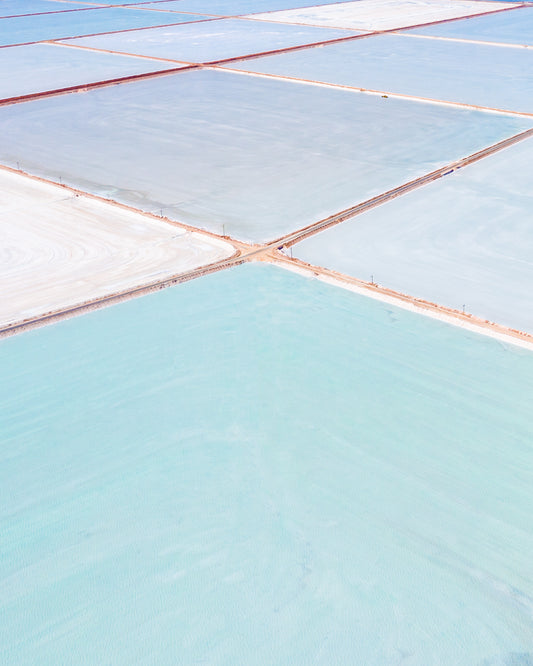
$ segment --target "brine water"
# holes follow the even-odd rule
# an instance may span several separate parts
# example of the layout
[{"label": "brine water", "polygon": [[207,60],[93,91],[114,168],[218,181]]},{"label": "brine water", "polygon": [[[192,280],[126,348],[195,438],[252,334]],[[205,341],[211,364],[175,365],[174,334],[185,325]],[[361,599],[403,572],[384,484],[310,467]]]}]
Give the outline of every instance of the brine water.
[{"label": "brine water", "polygon": [[5,664],[385,664],[531,664],[533,659],[532,509],[533,497],[532,353],[271,266],[247,265],[0,341],[0,539],[0,650]]}]

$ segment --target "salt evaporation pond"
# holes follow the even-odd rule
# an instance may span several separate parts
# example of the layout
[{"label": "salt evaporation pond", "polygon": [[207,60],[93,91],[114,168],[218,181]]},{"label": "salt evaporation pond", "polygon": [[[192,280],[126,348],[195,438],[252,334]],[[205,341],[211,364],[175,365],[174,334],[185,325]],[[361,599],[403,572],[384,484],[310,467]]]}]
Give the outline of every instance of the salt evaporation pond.
[{"label": "salt evaporation pond", "polygon": [[0,18],[13,16],[26,15],[37,13],[44,13],[70,11],[78,11],[85,8],[94,8],[94,5],[88,4],[77,3],[68,4],[62,1],[56,2],[52,0],[2,0],[0,4]]},{"label": "salt evaporation pond", "polygon": [[344,30],[335,30],[305,26],[298,26],[237,19],[219,20],[142,30],[93,36],[65,42],[66,44],[79,45],[140,55],[181,60],[192,62],[208,62],[305,44],[346,37],[357,33]]},{"label": "salt evaporation pond", "polygon": [[22,44],[45,40],[65,38],[151,26],[181,23],[191,21],[208,19],[208,17],[189,14],[183,14],[115,7],[105,7],[73,12],[63,12],[47,14],[41,14],[2,19],[0,38],[0,46]]},{"label": "salt evaporation pond", "polygon": [[513,11],[503,12],[462,20],[437,24],[409,31],[409,34],[417,34],[459,39],[468,39],[478,41],[487,41],[520,45],[533,45],[533,8],[523,7]]},{"label": "salt evaporation pond", "polygon": [[325,267],[368,281],[373,280],[386,287],[459,310],[463,307],[473,315],[533,334],[533,299],[531,289],[533,282],[533,192],[531,186],[533,171],[533,139],[527,139],[487,158],[305,240],[294,247],[294,255],[312,264]]},{"label": "salt evaporation pond", "polygon": [[[299,78],[398,94],[526,113],[533,114],[533,50],[506,48],[490,45],[417,38],[407,32],[400,34],[383,34],[325,46],[319,49],[309,49],[260,58],[230,65],[234,69]],[[488,67],[490,71],[491,86],[486,84]],[[468,62],[468,68],[461,67],[464,62]]]},{"label": "salt evaporation pond", "polygon": [[3,133],[0,149],[0,162],[97,194],[181,221],[217,233],[225,233],[243,240],[268,241],[305,226],[468,155],[531,126],[531,120],[402,100],[220,71],[192,71],[70,95],[32,101],[0,109],[0,123]]},{"label": "salt evaporation pond", "polygon": [[41,43],[0,49],[0,99],[26,95],[106,80],[156,71],[172,69],[180,66],[176,63],[161,62],[142,58],[70,48],[59,45]]},{"label": "salt evaporation pond", "polygon": [[0,451],[0,527],[3,553],[0,562],[0,641],[3,664],[77,664],[315,664],[526,665],[533,659],[532,606],[533,425],[530,410],[533,393],[533,354],[273,267],[241,267],[0,342],[2,445]]}]

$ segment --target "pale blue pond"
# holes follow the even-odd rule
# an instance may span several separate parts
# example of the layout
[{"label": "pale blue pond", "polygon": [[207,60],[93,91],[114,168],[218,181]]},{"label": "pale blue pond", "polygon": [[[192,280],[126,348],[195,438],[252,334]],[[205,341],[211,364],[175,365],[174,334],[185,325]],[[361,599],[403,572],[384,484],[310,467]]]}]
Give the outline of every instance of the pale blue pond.
[{"label": "pale blue pond", "polygon": [[112,664],[374,665],[526,666],[532,663],[533,439],[533,354],[272,267],[248,265],[0,342],[2,441],[0,447],[0,614],[0,654],[5,665]]},{"label": "pale blue pond", "polygon": [[254,21],[225,19],[213,21],[96,36],[75,40],[71,43],[102,49],[194,62],[205,62],[268,51],[288,47],[345,37],[353,34],[346,31]]},{"label": "pale blue pond", "polygon": [[0,108],[0,161],[49,178],[153,212],[160,212],[189,224],[252,241],[273,240],[483,148],[531,126],[530,120],[368,95],[222,71],[204,70],[184,72],[164,77]]},{"label": "pale blue pond", "polygon": [[294,247],[294,255],[310,263],[325,267],[369,281],[373,279],[383,286],[459,310],[464,306],[467,311],[485,319],[533,334],[533,191],[531,185],[533,177],[533,139],[529,139],[355,218],[307,239]]},{"label": "pale blue pond", "polygon": [[1,0],[0,5],[0,17],[24,15],[36,13],[59,12],[77,10],[85,8],[94,7],[94,3],[90,4],[59,2],[52,0]]},{"label": "pale blue pond", "polygon": [[418,34],[467,39],[524,45],[533,45],[533,8],[523,7],[519,9],[463,20],[452,21],[410,31],[409,34]]},{"label": "pale blue pond", "polygon": [[[327,45],[321,48],[281,54],[235,64],[233,68],[262,73],[274,74],[395,93],[521,112],[533,113],[533,50],[506,48],[476,44],[423,39],[412,37],[407,32],[401,35],[382,35],[362,38],[336,45]],[[486,83],[490,73],[490,86]],[[468,61],[468,67],[462,66]]]},{"label": "pale blue pond", "polygon": [[7,45],[25,44],[37,41],[66,38],[123,30],[161,25],[182,23],[190,21],[206,19],[208,17],[189,14],[181,14],[116,7],[105,7],[75,12],[66,12],[2,19],[0,23],[0,46]]},{"label": "pale blue pond", "polygon": [[31,44],[29,45],[0,49],[0,99],[59,89],[67,87],[177,67],[177,64],[153,61],[147,59],[96,52],[48,44]]}]

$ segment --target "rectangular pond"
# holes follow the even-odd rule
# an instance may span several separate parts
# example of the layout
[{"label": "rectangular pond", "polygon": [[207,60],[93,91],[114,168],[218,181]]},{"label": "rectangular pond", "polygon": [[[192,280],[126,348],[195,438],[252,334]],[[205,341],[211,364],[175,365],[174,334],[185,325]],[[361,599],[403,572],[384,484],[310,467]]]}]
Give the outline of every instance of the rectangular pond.
[{"label": "rectangular pond", "polygon": [[61,2],[56,2],[53,0],[2,0],[0,3],[0,18],[14,16],[42,13],[60,12],[69,11],[78,11],[85,8],[94,8],[94,4],[90,4]]},{"label": "rectangular pond", "polygon": [[513,11],[508,11],[470,19],[454,21],[412,30],[408,33],[460,39],[468,39],[476,41],[484,41],[533,46],[533,7],[522,7]]},{"label": "rectangular pond", "polygon": [[153,26],[182,23],[190,21],[206,19],[208,17],[143,10],[136,10],[132,8],[112,7],[105,7],[88,10],[35,15],[1,19],[0,46],[23,44],[40,41],[73,37]]},{"label": "rectangular pond", "polygon": [[461,158],[531,126],[528,120],[345,91],[221,71],[206,70],[185,72],[154,79],[0,108],[0,162],[58,181],[147,210],[163,214],[191,225],[253,241],[272,240]]},{"label": "rectangular pond", "polygon": [[29,45],[0,49],[0,100],[102,81],[178,67],[178,63],[169,63],[130,56],[96,52],[52,44],[29,44]]},{"label": "rectangular pond", "polygon": [[324,665],[357,663],[389,666],[407,660],[415,666],[525,665],[533,659],[531,562],[533,494],[532,353],[267,266],[245,266],[0,342],[0,423],[0,527],[3,543],[0,564],[0,642],[5,663],[31,666],[78,662],[89,665],[176,664]]},{"label": "rectangular pond", "polygon": [[264,52],[282,48],[313,43],[351,35],[348,31],[240,20],[225,19],[218,21],[213,21],[96,36],[75,40],[70,43],[101,49],[194,62],[205,62]]},{"label": "rectangular pond", "polygon": [[529,139],[503,151],[308,239],[294,247],[294,255],[308,262],[370,281],[372,276],[377,283],[395,290],[460,310],[464,306],[468,312],[510,327],[533,333],[533,297],[531,289],[533,282],[533,195],[531,185],[533,174],[533,139]]},{"label": "rectangular pond", "polygon": [[[281,54],[234,64],[230,67],[254,72],[273,74],[393,93],[533,114],[533,50],[506,48],[486,45],[409,37],[410,32],[402,35],[379,35],[362,38],[340,44],[326,45],[321,48]],[[463,62],[468,62],[468,68],[462,67]]]}]

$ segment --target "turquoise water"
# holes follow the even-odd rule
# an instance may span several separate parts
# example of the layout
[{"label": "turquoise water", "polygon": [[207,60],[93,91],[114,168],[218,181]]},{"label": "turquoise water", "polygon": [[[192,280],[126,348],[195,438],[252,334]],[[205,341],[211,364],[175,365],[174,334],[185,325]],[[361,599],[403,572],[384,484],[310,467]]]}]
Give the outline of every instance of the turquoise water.
[{"label": "turquoise water", "polygon": [[0,450],[0,656],[5,664],[444,664],[530,664],[533,658],[532,472],[533,468],[533,354],[272,267],[244,266],[0,342],[2,444]]}]

